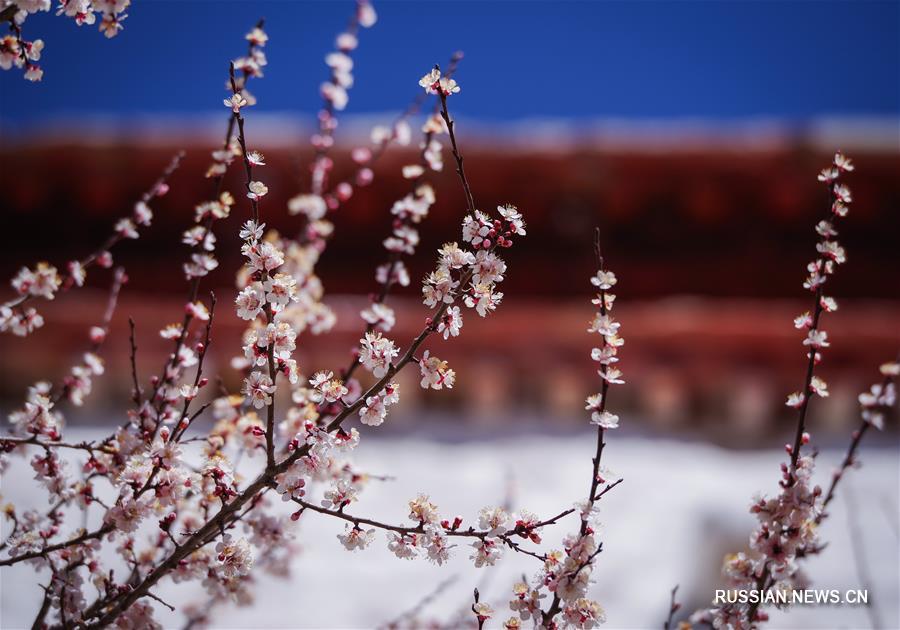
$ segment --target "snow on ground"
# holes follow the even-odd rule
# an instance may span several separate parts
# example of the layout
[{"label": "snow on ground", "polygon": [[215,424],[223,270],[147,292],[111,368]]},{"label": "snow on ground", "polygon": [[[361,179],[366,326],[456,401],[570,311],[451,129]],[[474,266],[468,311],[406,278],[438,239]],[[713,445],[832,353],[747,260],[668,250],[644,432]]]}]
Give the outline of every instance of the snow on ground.
[{"label": "snow on ground", "polygon": [[[666,614],[670,588],[680,583],[679,597],[688,611],[713,598],[722,554],[744,548],[754,519],[746,511],[753,493],[762,490],[773,493],[783,457],[778,451],[736,452],[699,444],[613,435],[609,439],[603,462],[625,481],[601,501],[603,551],[598,560],[592,594],[607,609],[607,628],[660,628]],[[475,585],[498,612],[493,628],[509,616],[510,586],[524,573],[534,575],[538,561],[512,552],[494,569],[474,569],[462,544],[447,567],[437,567],[423,560],[398,560],[389,552],[382,532],[368,551],[349,553],[335,539],[345,523],[309,512],[301,518],[297,531],[302,553],[296,558],[290,582],[263,576],[256,589],[256,604],[249,607],[221,606],[213,610],[214,628],[372,628],[414,606],[447,578],[454,580],[424,609],[423,617],[447,622],[469,607]],[[512,498],[514,508],[524,508],[544,517],[552,516],[586,494],[594,437],[587,433],[562,437],[531,435],[505,440],[479,440],[450,444],[418,439],[365,439],[355,458],[361,470],[395,476],[393,481],[372,483],[348,512],[400,523],[406,519],[406,502],[425,489],[446,516],[461,514],[470,522],[480,507]],[[816,588],[864,589],[849,540],[848,497],[856,507],[855,524],[862,532],[863,559],[868,566],[869,595],[885,628],[900,628],[897,529],[898,453],[895,447],[863,449],[864,468],[849,475],[828,521],[822,526],[822,538],[830,543],[824,554],[807,562]],[[29,627],[42,593],[29,566],[0,570],[0,628]],[[869,628],[870,618],[862,606],[796,606],[788,613],[774,613],[770,628]],[[37,501],[29,474],[22,467],[9,471],[3,481],[3,500],[30,507]],[[155,590],[165,600],[176,605],[204,601],[200,586],[166,583]],[[577,526],[574,516],[545,531],[545,541],[554,544]],[[819,454],[820,482],[825,484],[841,453],[828,450]],[[180,618],[157,605],[165,627],[178,627]]]}]

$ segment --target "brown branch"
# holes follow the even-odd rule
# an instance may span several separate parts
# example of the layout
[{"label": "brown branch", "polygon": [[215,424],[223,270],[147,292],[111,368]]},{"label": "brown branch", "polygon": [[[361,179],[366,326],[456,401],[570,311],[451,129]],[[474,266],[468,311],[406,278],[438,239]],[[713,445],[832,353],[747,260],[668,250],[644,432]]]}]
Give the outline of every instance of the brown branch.
[{"label": "brown branch", "polygon": [[98,453],[114,454],[118,452],[117,450],[106,446],[103,442],[98,446],[94,446],[95,441],[87,442],[71,443],[60,441],[44,441],[39,439],[37,435],[33,435],[29,437],[20,437],[8,436],[0,437],[0,452],[8,451],[19,446],[30,445],[36,446],[48,450],[56,448],[79,450],[85,451],[91,454]]},{"label": "brown branch", "polygon": [[[160,373],[161,377],[156,380],[149,398],[156,406],[156,425],[154,433],[159,427],[163,409],[163,401],[158,399],[159,394],[165,386],[173,382],[173,378],[170,374],[170,370],[175,364],[187,337],[189,327],[194,317],[190,310],[185,309],[181,324],[180,333],[175,342],[173,352],[164,364]],[[212,213],[205,218],[202,226],[204,231],[203,237],[190,250],[194,251],[201,247],[207,236],[211,231],[214,218]],[[199,293],[200,277],[196,277],[190,280],[187,303],[194,303],[197,299]],[[214,199],[220,199],[225,172],[213,176]],[[233,131],[234,117],[230,115],[223,144],[223,150],[227,150],[230,144]]]},{"label": "brown branch", "polygon": [[0,22],[13,22],[16,13],[18,12],[19,8],[16,4],[12,4],[0,11]]},{"label": "brown branch", "polygon": [[0,567],[5,566],[10,566],[26,560],[41,557],[45,557],[48,553],[83,543],[90,540],[102,538],[114,528],[110,525],[104,525],[97,530],[83,534],[73,539],[44,547],[40,550],[19,555],[6,559],[0,560]]},{"label": "brown branch", "polygon": [[[122,286],[127,280],[124,267],[118,266],[115,271],[112,284],[110,288],[109,295],[100,328],[102,329],[103,333],[99,338],[92,338],[89,350],[92,353],[97,353],[104,343],[108,335],[112,319],[116,309],[119,295]],[[64,382],[61,388],[51,399],[54,404],[58,403],[69,394],[70,388],[69,384]]]},{"label": "brown branch", "polygon": [[[309,510],[346,521],[357,527],[364,525],[387,531],[391,531],[402,535],[417,534],[424,534],[426,530],[423,523],[415,526],[394,525],[369,518],[355,516],[348,514],[341,509],[331,509],[297,498],[291,498],[293,502],[299,505],[305,510]],[[491,537],[500,539],[512,550],[535,558],[543,562],[547,557],[522,548],[512,537],[524,535],[545,525],[554,523],[562,516],[557,516],[551,519],[526,528],[522,527],[515,527],[499,534],[493,534],[488,530],[477,530],[470,528],[463,530],[444,529],[443,533],[449,537],[462,537],[483,539]],[[565,513],[570,513],[574,510],[570,510]]]},{"label": "brown branch", "polygon": [[676,594],[680,585],[675,585],[672,590],[671,593],[669,610],[667,619],[663,626],[663,630],[670,630],[674,627],[673,622],[675,613],[681,608],[681,604],[676,601]]},{"label": "brown branch", "polygon": [[148,591],[146,595],[152,599],[157,601],[173,612],[177,609],[176,608],[162,599],[158,596]]},{"label": "brown branch", "polygon": [[[813,395],[811,388],[818,351],[816,347],[810,346],[803,388],[801,392],[803,399],[799,407],[797,424],[793,443],[790,454],[790,467],[785,483],[792,485],[796,482],[796,472],[804,435],[806,431],[806,419],[810,401]],[[824,254],[816,257],[815,264],[817,272],[823,274],[822,281],[814,290],[815,302],[811,325],[807,330],[818,330],[819,322],[823,310],[822,299],[824,295],[824,286],[829,275],[826,271],[827,264]],[[834,193],[837,183],[837,179],[828,183],[828,209],[825,215],[826,220],[834,215],[833,209]],[[758,590],[763,589],[770,581],[770,573],[768,562],[765,562],[756,584]],[[747,621],[752,624],[761,603],[759,600],[750,603],[747,612]],[[823,236],[823,241],[829,241],[831,236]]]},{"label": "brown branch", "polygon": [[31,626],[32,630],[42,630],[45,626],[44,620],[50,608],[50,586],[52,583],[53,577],[47,586],[40,586],[44,591],[42,602],[35,619]]},{"label": "brown branch", "polygon": [[[266,427],[265,431],[267,468],[272,468],[275,463],[275,396],[273,391],[270,402],[266,406]],[[244,128],[244,118],[238,111],[231,114],[238,124],[238,141],[241,149],[246,178],[245,187],[250,194],[250,185],[253,180],[252,165],[249,158]],[[277,373],[274,355],[274,343],[269,343],[267,349],[267,359],[268,375],[273,386],[277,378]],[[250,198],[251,215],[254,222],[259,223],[259,197],[253,194]],[[270,303],[267,300],[263,308],[268,325],[274,324],[275,317]],[[233,62],[230,66],[230,80],[233,93],[237,95],[238,91],[235,79],[234,66]],[[271,277],[273,270],[267,271],[267,276]]]},{"label": "brown branch", "polygon": [[[818,351],[816,347],[810,346],[804,385],[802,392],[803,400],[799,410],[797,426],[791,454],[790,474],[789,483],[793,483],[805,431],[806,418],[810,400],[812,396],[811,386]],[[815,302],[812,320],[809,330],[818,330],[820,317],[823,311],[822,299],[824,295],[824,288],[828,275],[825,270],[827,263],[824,255],[817,257],[816,264],[818,271],[823,274],[823,281],[815,288]],[[828,203],[828,209],[825,215],[826,220],[833,215],[832,207],[834,191],[837,184],[837,179],[828,185],[829,198]],[[829,241],[830,236],[824,236],[822,240]]]},{"label": "brown branch", "polygon": [[[598,494],[597,490],[600,482],[599,470],[603,451],[605,447],[605,430],[601,425],[597,425],[595,454],[592,459],[592,476],[588,498],[587,513],[582,519],[579,532],[581,538],[589,533],[589,516],[593,510],[596,501],[613,488],[622,482],[621,478]],[[600,366],[601,380],[600,405],[598,411],[601,414],[605,412],[608,398],[609,383],[607,379],[608,365],[604,363]],[[541,622],[543,627],[550,627],[554,616],[559,613],[561,606],[561,599],[558,594],[554,593],[554,597],[547,611],[543,612]],[[600,233],[598,227],[595,231],[595,240],[594,244],[598,268],[601,272],[606,270],[600,244]],[[599,310],[602,317],[608,314],[606,290],[599,288]],[[596,553],[570,577],[571,580],[603,549],[600,542]],[[607,347],[606,336],[601,336],[601,347]]]},{"label": "brown branch", "polygon": [[[204,337],[201,348],[198,355],[198,363],[194,379],[191,387],[195,389],[199,387],[203,372],[204,360],[208,351],[211,341],[211,331],[213,323],[216,304],[216,298],[214,293],[210,291],[210,300],[209,317],[206,323]],[[177,441],[189,427],[191,422],[196,418],[198,414],[192,415],[187,423],[183,427],[182,424],[187,416],[193,397],[185,398],[178,422],[175,425],[175,429],[172,434],[172,440]]]},{"label": "brown branch", "polygon": [[451,142],[452,153],[456,163],[456,170],[462,184],[466,198],[467,206],[470,213],[474,213],[476,209],[471,188],[464,170],[464,159],[458,148],[455,132],[455,122],[450,115],[447,106],[447,96],[442,89],[438,88],[437,92],[441,101],[441,115],[447,126],[449,135]]},{"label": "brown branch", "polygon": [[139,381],[136,360],[137,350],[138,350],[135,339],[135,323],[133,318],[129,317],[129,325],[130,333],[129,337],[130,349],[130,357],[131,373],[133,386],[132,399],[138,409],[142,404],[142,392]]},{"label": "brown branch", "polygon": [[[832,478],[829,488],[822,503],[820,512],[816,518],[816,523],[819,524],[828,516],[825,510],[835,496],[836,489],[846,470],[855,464],[855,457],[862,439],[871,425],[868,421],[862,420],[859,427],[852,433],[852,437],[847,451],[838,469]],[[886,375],[881,384],[882,392],[885,392],[894,382],[894,377],[891,375]]]}]

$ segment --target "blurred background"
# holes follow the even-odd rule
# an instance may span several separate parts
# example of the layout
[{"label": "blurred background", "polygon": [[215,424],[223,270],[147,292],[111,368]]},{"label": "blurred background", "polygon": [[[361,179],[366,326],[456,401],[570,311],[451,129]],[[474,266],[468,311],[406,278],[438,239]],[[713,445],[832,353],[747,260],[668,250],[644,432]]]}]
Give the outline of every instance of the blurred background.
[{"label": "blurred background", "polygon": [[[459,49],[466,53],[456,76],[463,90],[450,99],[475,197],[485,208],[512,202],[524,213],[529,233],[506,256],[509,266],[501,309],[485,320],[468,314],[462,337],[432,346],[459,374],[454,390],[425,396],[410,377],[401,410],[379,435],[412,437],[472,456],[482,440],[560,434],[583,448],[585,395],[598,388],[588,333],[593,228],[599,226],[605,257],[619,278],[617,310],[626,342],[621,357],[627,383],[610,403],[623,417],[621,436],[640,453],[630,466],[657,466],[659,452],[679,453],[684,467],[714,444],[723,462],[745,448],[746,470],[769,471],[753,478],[749,488],[773,487],[778,471],[771,458],[795,427],[784,397],[801,386],[805,359],[792,318],[812,305],[801,284],[815,245],[814,225],[828,205],[816,175],[840,148],[858,165],[848,179],[856,200],[840,232],[849,257],[829,286],[842,307],[824,320],[832,344],[820,369],[833,395],[812,409],[811,431],[833,465],[858,420],[856,397],[900,347],[900,143],[900,3],[836,2],[380,2],[378,25],[361,33],[349,105],[336,133],[334,182],[351,176],[350,150],[366,143],[373,124],[388,124],[418,95],[418,77]],[[156,333],[181,315],[185,293],[180,236],[206,192],[202,176],[224,129],[227,61],[244,52],[244,32],[265,16],[269,65],[250,89],[261,101],[247,113],[250,144],[267,156],[264,220],[288,234],[299,226],[285,211],[287,198],[309,188],[310,143],[320,102],[316,86],[329,76],[322,59],[353,10],[350,2],[144,2],[132,7],[122,35],[108,41],[91,28],[43,13],[28,19],[26,37],[45,39],[43,83],[28,84],[15,72],[0,72],[0,210],[4,219],[0,278],[43,259],[60,266],[93,250],[180,148],[188,152],[168,195],[156,202],[153,226],[114,253],[129,275],[103,356],[111,368],[85,408],[69,413],[70,424],[87,427],[119,420],[129,398],[127,317],[137,320],[140,372],[158,370],[169,349]],[[342,366],[363,325],[357,315],[374,286],[373,269],[384,257],[379,241],[390,231],[390,205],[407,191],[399,168],[416,160],[414,148],[393,148],[376,166],[374,185],[360,190],[334,217],[337,232],[318,268],[339,323],[330,337],[304,336],[298,354],[303,371]],[[0,396],[7,411],[19,405],[26,387],[40,378],[60,378],[86,345],[86,330],[101,318],[110,272],[93,272],[87,287],[40,306],[47,326],[27,339],[0,338]],[[390,298],[399,315],[393,338],[406,341],[419,331],[424,315],[416,281],[433,266],[435,248],[457,237],[465,201],[446,153],[447,169],[433,181],[438,195],[410,268],[414,286]],[[881,472],[859,512],[877,522],[876,545],[898,547],[889,527],[897,512],[897,428],[893,422],[868,444]],[[237,229],[245,217],[239,208],[216,228],[221,265],[204,284],[227,306],[240,260]],[[239,348],[240,324],[229,308],[219,308],[212,359],[230,385],[240,380],[227,363]],[[724,517],[711,506],[684,515],[685,531],[694,532]],[[720,539],[742,546],[751,522],[737,517]],[[724,543],[696,571],[712,584]],[[744,517],[750,491],[734,497],[735,514]],[[897,593],[896,566],[877,574]],[[588,475],[586,450],[575,446],[582,459],[575,485]],[[900,625],[895,598],[885,626]],[[225,185],[237,193],[241,182],[234,168]],[[682,491],[696,498],[704,486],[696,480]],[[687,596],[704,599],[700,577]],[[868,623],[861,612],[846,622],[851,628]]]}]

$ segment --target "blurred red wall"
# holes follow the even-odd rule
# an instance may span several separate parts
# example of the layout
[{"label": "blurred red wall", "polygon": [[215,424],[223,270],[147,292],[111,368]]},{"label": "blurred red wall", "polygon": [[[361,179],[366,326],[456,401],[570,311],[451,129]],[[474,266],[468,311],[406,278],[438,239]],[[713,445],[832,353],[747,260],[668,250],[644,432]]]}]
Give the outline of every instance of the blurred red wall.
[{"label": "blurred red wall", "polygon": [[[827,200],[815,176],[831,155],[798,144],[770,150],[712,148],[673,152],[589,149],[555,152],[474,145],[465,154],[476,198],[485,204],[515,203],[525,215],[529,235],[507,253],[510,270],[503,286],[505,305],[484,322],[470,313],[463,336],[434,350],[453,364],[460,376],[457,389],[436,403],[478,417],[509,415],[511,408],[530,410],[536,416],[577,417],[585,394],[595,386],[586,325],[591,313],[588,278],[593,270],[592,231],[599,226],[606,258],[619,277],[620,316],[626,341],[622,364],[630,385],[622,393],[624,407],[665,426],[686,426],[709,433],[742,431],[754,434],[780,430],[784,396],[801,384],[804,353],[790,319],[810,306],[800,285],[816,242],[812,228]],[[123,144],[99,147],[47,144],[0,151],[0,184],[6,239],[0,255],[0,273],[9,278],[20,265],[46,259],[59,265],[94,248],[179,147]],[[841,430],[853,419],[855,393],[900,346],[900,295],[897,291],[900,221],[900,155],[893,153],[853,153],[857,169],[848,179],[856,200],[840,234],[850,261],[839,270],[831,289],[843,307],[825,323],[833,342],[822,374],[835,379],[828,421]],[[185,289],[180,270],[185,251],[179,235],[192,221],[193,206],[209,194],[203,175],[209,159],[204,148],[190,147],[168,195],[155,203],[155,223],[139,241],[124,243],[115,254],[132,278],[122,298],[107,356],[115,370],[105,387],[127,401],[127,315],[136,316],[144,373],[158,368],[167,351],[155,331],[179,315]],[[340,319],[337,333],[328,339],[303,338],[300,363],[308,370],[343,365],[360,326],[357,314],[363,295],[374,288],[372,271],[384,256],[379,242],[390,228],[389,206],[407,190],[399,168],[416,160],[411,150],[389,152],[377,165],[375,185],[359,191],[335,217],[337,233],[319,268]],[[95,273],[91,290],[65,295],[43,308],[49,326],[29,340],[0,338],[0,396],[18,399],[29,382],[63,368],[83,346],[84,331],[102,311],[104,274]],[[309,154],[262,146],[267,158],[264,178],[270,190],[262,205],[265,221],[288,234],[298,223],[285,212],[286,199],[307,186]],[[232,218],[217,225],[219,268],[205,284],[221,297],[217,362],[224,370],[241,329],[228,308],[233,275],[240,263],[236,227],[245,219],[241,202]],[[415,280],[430,269],[439,244],[457,238],[465,203],[450,165],[435,181],[438,201],[422,228],[422,247],[410,266]],[[399,302],[398,340],[417,332],[424,316],[413,286]],[[345,149],[336,151],[335,182],[350,175]],[[242,183],[233,172],[227,187],[239,191]]]}]

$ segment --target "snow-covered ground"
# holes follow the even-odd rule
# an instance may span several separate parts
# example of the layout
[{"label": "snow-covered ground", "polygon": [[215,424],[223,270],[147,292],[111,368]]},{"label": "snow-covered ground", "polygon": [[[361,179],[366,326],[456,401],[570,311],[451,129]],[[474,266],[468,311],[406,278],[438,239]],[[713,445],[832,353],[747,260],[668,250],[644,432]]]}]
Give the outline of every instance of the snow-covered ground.
[{"label": "snow-covered ground", "polygon": [[[744,548],[753,520],[746,508],[757,490],[774,491],[783,457],[775,448],[764,452],[736,452],[694,443],[644,439],[613,434],[603,457],[608,468],[626,480],[601,501],[604,549],[597,564],[592,594],[606,608],[609,628],[660,628],[667,611],[669,590],[680,583],[679,596],[687,611],[712,598],[723,553]],[[213,609],[215,628],[370,628],[391,620],[423,599],[443,581],[452,580],[423,611],[421,617],[449,622],[470,605],[472,589],[476,586],[499,613],[487,627],[498,627],[507,616],[511,585],[524,573],[532,576],[538,563],[532,558],[510,552],[494,569],[474,569],[466,547],[459,547],[448,566],[437,567],[423,560],[398,560],[388,551],[383,533],[368,551],[349,553],[335,539],[345,524],[329,517],[307,512],[296,529],[303,552],[297,557],[291,581],[260,577],[254,606],[240,608],[229,605]],[[395,476],[393,481],[373,482],[349,512],[401,523],[406,517],[406,501],[426,489],[443,514],[472,518],[481,506],[497,504],[510,496],[514,508],[524,508],[547,518],[586,494],[594,436],[586,434],[561,437],[531,435],[502,440],[476,440],[452,444],[418,439],[365,439],[355,459],[361,470]],[[898,576],[898,453],[896,447],[863,448],[864,467],[850,474],[821,533],[830,544],[824,554],[807,562],[815,587],[841,590],[867,588],[883,628],[900,628],[900,580]],[[11,629],[29,626],[42,594],[36,577],[28,566],[0,570],[0,626]],[[797,606],[787,613],[774,613],[770,628],[869,628],[871,619],[863,607],[845,606]],[[3,478],[3,499],[24,507],[41,500],[23,469]],[[174,605],[203,601],[201,586],[166,583],[155,592]],[[861,547],[869,585],[860,577],[849,537],[851,525],[862,531]],[[819,482],[825,484],[841,453],[827,449],[819,455]],[[577,526],[573,516],[545,532],[545,541],[554,543]],[[167,627],[179,627],[179,618],[158,605],[160,618]],[[856,507],[852,522],[848,515],[848,499]]]}]

